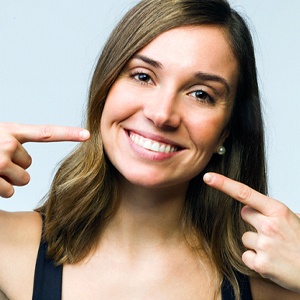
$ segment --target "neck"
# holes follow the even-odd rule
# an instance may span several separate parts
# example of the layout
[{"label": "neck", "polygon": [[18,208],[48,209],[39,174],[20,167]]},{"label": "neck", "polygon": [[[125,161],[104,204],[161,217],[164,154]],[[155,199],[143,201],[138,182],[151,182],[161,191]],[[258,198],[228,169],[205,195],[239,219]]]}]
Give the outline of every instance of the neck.
[{"label": "neck", "polygon": [[120,182],[120,199],[117,211],[113,218],[109,222],[105,230],[110,239],[114,239],[123,246],[134,247],[145,247],[145,245],[160,245],[168,243],[172,243],[182,241],[183,237],[181,216],[187,187],[169,188],[171,189],[162,188],[150,189],[132,185],[127,182]]}]

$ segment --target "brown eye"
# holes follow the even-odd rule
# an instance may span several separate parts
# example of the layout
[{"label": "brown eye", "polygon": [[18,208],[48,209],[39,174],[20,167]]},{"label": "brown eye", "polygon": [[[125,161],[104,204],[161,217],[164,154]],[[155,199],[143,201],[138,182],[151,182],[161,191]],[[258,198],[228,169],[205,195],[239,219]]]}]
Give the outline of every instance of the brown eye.
[{"label": "brown eye", "polygon": [[214,99],[212,97],[211,98],[209,94],[202,90],[199,90],[195,91],[189,94],[194,97],[199,101],[209,103],[214,103]]},{"label": "brown eye", "polygon": [[152,79],[151,78],[148,74],[144,73],[135,73],[137,74],[133,74],[132,77],[137,81],[141,83],[152,83]]},{"label": "brown eye", "polygon": [[151,79],[150,78],[147,74],[141,74],[137,75],[138,80],[142,81],[147,82]]}]

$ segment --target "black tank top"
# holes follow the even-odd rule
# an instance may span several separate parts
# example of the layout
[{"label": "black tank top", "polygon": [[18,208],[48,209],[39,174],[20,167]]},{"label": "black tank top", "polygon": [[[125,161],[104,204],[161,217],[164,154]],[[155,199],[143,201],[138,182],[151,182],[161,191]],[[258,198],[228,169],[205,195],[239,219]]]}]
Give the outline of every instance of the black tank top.
[{"label": "black tank top", "polygon": [[[41,241],[37,257],[35,270],[34,283],[33,296],[32,300],[61,300],[62,290],[62,273],[63,269],[62,265],[57,266],[46,256],[47,250],[47,244],[43,241]],[[248,277],[242,274],[237,272],[236,275],[238,283],[240,288],[241,294],[241,300],[252,300],[251,292]],[[233,288],[229,282],[225,278],[222,285],[222,300],[235,300],[234,295]]]},{"label": "black tank top", "polygon": [[56,266],[47,256],[47,244],[43,241],[41,241],[38,253],[36,262],[34,279],[33,300],[60,300],[62,293],[62,265]]}]

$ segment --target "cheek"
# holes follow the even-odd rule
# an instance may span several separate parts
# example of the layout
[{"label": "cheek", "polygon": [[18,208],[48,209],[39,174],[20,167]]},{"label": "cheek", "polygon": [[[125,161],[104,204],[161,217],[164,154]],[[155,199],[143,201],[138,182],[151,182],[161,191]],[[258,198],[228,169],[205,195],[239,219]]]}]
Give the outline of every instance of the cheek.
[{"label": "cheek", "polygon": [[109,130],[109,129],[114,122],[123,118],[124,110],[119,108],[123,106],[122,105],[121,101],[119,101],[120,98],[113,92],[115,91],[111,91],[108,95],[105,103],[102,115],[101,120],[100,126],[102,135],[104,132],[105,134],[105,130]]},{"label": "cheek", "polygon": [[189,130],[190,136],[196,147],[203,148],[203,147],[208,148],[212,151],[215,151],[215,148],[220,145],[220,142],[222,142],[222,139],[226,122],[227,122],[227,115],[223,114],[203,114],[203,116],[196,118],[194,122],[190,122]]},{"label": "cheek", "polygon": [[119,94],[118,89],[114,86],[117,86],[114,84],[110,90],[107,96],[103,112],[102,119],[106,120],[108,119],[112,119],[118,115],[122,110],[118,109],[121,105],[121,98]]},{"label": "cheek", "polygon": [[129,93],[128,88],[124,87],[120,82],[116,82],[109,91],[104,108],[102,116],[103,123],[112,124],[112,123],[121,121],[127,118],[135,112],[137,108],[137,104],[138,98],[136,95],[134,96]]}]

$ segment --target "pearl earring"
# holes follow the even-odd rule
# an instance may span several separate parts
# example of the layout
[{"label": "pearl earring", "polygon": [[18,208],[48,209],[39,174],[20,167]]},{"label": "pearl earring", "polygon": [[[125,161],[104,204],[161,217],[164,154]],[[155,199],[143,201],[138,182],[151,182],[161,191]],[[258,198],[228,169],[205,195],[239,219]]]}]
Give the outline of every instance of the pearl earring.
[{"label": "pearl earring", "polygon": [[223,146],[219,146],[217,152],[219,155],[224,155],[226,152],[226,148]]}]

